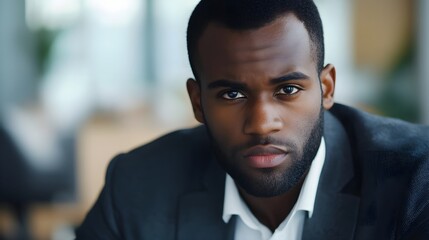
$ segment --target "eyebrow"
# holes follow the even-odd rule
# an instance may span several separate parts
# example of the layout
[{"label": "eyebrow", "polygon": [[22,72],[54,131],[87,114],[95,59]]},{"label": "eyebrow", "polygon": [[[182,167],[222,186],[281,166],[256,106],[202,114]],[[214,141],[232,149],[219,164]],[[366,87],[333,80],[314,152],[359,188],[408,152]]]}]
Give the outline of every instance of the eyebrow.
[{"label": "eyebrow", "polygon": [[309,80],[310,78],[310,77],[301,72],[292,72],[283,76],[269,80],[272,85],[276,85],[285,82],[295,80]]},{"label": "eyebrow", "polygon": [[[220,88],[224,87],[225,88],[239,89],[237,90],[247,89],[247,85],[246,84],[230,80],[224,79],[219,79],[208,84],[208,89]],[[285,82],[295,80],[308,80],[311,78],[310,77],[300,72],[292,72],[283,76],[269,80],[271,85],[276,85]]]},{"label": "eyebrow", "polygon": [[229,80],[224,79],[220,79],[212,82],[208,84],[208,89],[220,88],[224,87],[226,88],[239,89],[237,90],[245,89],[247,88],[246,84]]}]

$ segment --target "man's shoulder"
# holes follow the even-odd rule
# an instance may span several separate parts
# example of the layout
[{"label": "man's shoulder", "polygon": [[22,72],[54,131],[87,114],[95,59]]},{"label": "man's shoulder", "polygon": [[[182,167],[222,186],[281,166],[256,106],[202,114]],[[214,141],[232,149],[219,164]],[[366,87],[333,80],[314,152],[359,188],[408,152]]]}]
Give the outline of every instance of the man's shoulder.
[{"label": "man's shoulder", "polygon": [[128,152],[116,156],[110,163],[106,173],[105,184],[99,198],[79,231],[80,238],[89,234],[86,238],[96,239],[95,235],[87,237],[92,234],[103,234],[104,238],[114,239],[106,234],[112,233],[125,239],[147,238],[162,239],[173,238],[175,230],[176,219],[178,219],[178,205],[182,198],[189,193],[202,190],[205,186],[204,177],[209,168],[207,164],[212,163],[207,134],[203,126],[195,128],[175,131]]},{"label": "man's shoulder", "polygon": [[330,111],[341,123],[344,127],[351,140],[353,145],[359,148],[360,151],[390,151],[415,154],[420,153],[424,154],[429,152],[429,126],[410,123],[402,120],[374,115],[360,110],[339,104],[336,104]]},{"label": "man's shoulder", "polygon": [[429,212],[429,194],[427,190],[429,183],[429,127],[421,125],[409,123],[401,120],[377,116],[352,108],[338,104],[330,111],[344,128],[349,138],[354,160],[355,172],[360,180],[359,187],[361,198],[361,213],[360,220],[362,225],[370,225],[377,229],[390,229],[392,221],[396,218],[396,232],[401,236],[406,236],[418,233],[422,227],[427,226],[426,220]]},{"label": "man's shoulder", "polygon": [[146,144],[136,148],[126,153],[120,154],[113,159],[109,165],[107,177],[118,185],[127,185],[131,187],[135,181],[135,186],[152,185],[159,187],[168,186],[173,181],[178,187],[181,182],[188,182],[188,178],[200,178],[211,159],[211,154],[207,134],[203,126],[199,126],[194,128],[178,130],[167,134]]},{"label": "man's shoulder", "polygon": [[397,184],[388,191],[395,192],[406,192],[411,189],[402,189],[411,183],[415,184],[415,190],[423,191],[422,183],[429,184],[429,178],[426,177],[429,170],[429,126],[420,125],[407,122],[402,120],[378,116],[364,112],[360,110],[338,104],[329,112],[331,112],[344,128],[349,140],[351,152],[354,161],[355,173],[363,179],[362,181],[371,189],[383,183],[395,183]]}]

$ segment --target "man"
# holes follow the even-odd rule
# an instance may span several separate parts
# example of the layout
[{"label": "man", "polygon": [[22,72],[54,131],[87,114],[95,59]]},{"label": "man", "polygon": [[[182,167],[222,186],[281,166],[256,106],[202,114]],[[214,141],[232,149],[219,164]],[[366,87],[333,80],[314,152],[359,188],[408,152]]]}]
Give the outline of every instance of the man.
[{"label": "man", "polygon": [[98,200],[77,232],[77,239],[284,239],[429,239],[429,128],[400,121],[373,116],[345,106],[334,104],[335,68],[332,64],[324,65],[323,29],[317,8],[311,0],[202,0],[194,10],[188,25],[188,53],[195,78],[186,82],[195,117],[204,126],[172,133],[128,153],[120,155],[112,161],[107,171],[106,182]]}]

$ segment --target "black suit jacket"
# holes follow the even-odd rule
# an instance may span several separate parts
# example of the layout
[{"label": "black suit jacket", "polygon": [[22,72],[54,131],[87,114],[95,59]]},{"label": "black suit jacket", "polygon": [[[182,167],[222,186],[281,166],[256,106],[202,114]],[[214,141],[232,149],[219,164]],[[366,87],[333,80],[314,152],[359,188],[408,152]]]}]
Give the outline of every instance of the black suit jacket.
[{"label": "black suit jacket", "polygon": [[[410,124],[402,121],[373,116],[342,105],[336,104],[330,112],[325,112],[325,126],[324,135],[327,149],[325,162],[320,179],[312,218],[306,220],[302,239],[429,239],[429,127]],[[174,132],[130,152],[116,157],[108,167],[105,185],[97,201],[76,233],[78,239],[173,239],[182,240],[205,239],[233,239],[235,226],[235,218],[226,225],[222,220],[225,174],[213,158],[205,129],[201,127]]]}]

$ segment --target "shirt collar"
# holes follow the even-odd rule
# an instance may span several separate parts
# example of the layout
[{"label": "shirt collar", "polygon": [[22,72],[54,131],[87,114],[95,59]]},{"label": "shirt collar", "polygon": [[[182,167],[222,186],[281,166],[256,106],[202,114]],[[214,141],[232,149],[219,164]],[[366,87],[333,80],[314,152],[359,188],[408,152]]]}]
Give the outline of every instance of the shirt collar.
[{"label": "shirt collar", "polygon": [[[310,167],[310,169],[305,179],[298,198],[293,209],[293,211],[303,210],[308,212],[309,219],[310,217],[311,219],[313,211],[319,180],[324,163],[326,150],[325,145],[324,138],[322,138],[318,151]],[[246,225],[253,229],[257,229],[257,225],[254,223],[258,221],[251,212],[244,201],[239,194],[237,187],[233,179],[227,173],[226,175],[224,200],[223,215],[223,220],[226,224],[230,219],[232,215],[238,215]]]}]

